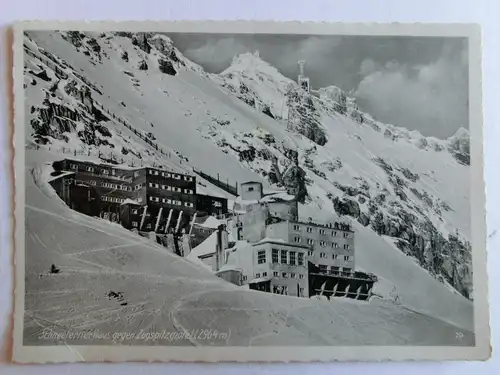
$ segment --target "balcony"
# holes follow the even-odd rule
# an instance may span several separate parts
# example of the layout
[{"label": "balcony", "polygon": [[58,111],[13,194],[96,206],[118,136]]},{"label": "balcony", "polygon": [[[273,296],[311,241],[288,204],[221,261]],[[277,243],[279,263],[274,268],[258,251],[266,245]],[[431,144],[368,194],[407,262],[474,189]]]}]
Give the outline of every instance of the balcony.
[{"label": "balcony", "polygon": [[342,271],[326,271],[318,270],[310,274],[312,275],[322,275],[327,276],[338,277],[355,280],[358,280],[374,282],[379,281],[376,275],[370,273],[366,273],[357,271],[346,272]]}]

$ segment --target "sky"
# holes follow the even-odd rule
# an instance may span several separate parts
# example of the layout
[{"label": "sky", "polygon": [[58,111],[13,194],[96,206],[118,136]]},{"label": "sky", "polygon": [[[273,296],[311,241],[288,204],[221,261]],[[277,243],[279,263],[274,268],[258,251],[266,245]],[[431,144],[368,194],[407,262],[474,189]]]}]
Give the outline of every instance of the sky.
[{"label": "sky", "polygon": [[219,73],[228,67],[235,55],[258,50],[261,58],[274,66],[284,75],[295,80],[298,72],[297,60],[306,60],[305,71],[310,78],[313,89],[333,85],[341,88],[357,99],[359,107],[380,121],[420,131],[423,135],[444,138],[453,135],[459,127],[468,128],[468,55],[467,40],[462,38],[371,36],[338,36],[239,34],[184,34],[168,34],[184,55],[210,72]]}]

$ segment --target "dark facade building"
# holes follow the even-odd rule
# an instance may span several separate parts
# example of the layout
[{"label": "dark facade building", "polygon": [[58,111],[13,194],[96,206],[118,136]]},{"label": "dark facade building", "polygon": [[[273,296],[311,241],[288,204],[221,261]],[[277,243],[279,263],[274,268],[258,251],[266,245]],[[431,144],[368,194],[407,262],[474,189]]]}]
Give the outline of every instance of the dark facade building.
[{"label": "dark facade building", "polygon": [[196,196],[196,207],[198,212],[213,216],[223,215],[228,213],[228,206],[226,198],[217,197],[208,195],[198,194]]},{"label": "dark facade building", "polygon": [[78,211],[89,215],[103,217],[113,221],[120,222],[124,227],[141,231],[153,231],[161,233],[179,232],[188,228],[197,210],[198,201],[204,210],[210,210],[210,214],[227,212],[227,199],[204,195],[200,198],[196,193],[196,178],[190,175],[151,167],[133,168],[68,159],[53,163],[54,171],[60,178],[55,177],[50,183],[69,206]]}]

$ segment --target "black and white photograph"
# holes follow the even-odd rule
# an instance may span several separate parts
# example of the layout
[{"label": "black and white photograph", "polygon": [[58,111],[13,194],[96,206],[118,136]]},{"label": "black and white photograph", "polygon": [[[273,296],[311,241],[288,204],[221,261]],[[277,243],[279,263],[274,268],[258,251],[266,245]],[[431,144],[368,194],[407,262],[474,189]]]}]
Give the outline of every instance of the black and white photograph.
[{"label": "black and white photograph", "polygon": [[420,359],[486,359],[490,353],[486,286],[485,239],[479,44],[475,27],[421,27],[406,25],[337,26],[263,23],[261,28],[238,22],[184,23],[48,23],[18,24],[14,45],[16,213],[16,301],[14,354],[19,362],[114,361],[141,360],[276,361]]}]

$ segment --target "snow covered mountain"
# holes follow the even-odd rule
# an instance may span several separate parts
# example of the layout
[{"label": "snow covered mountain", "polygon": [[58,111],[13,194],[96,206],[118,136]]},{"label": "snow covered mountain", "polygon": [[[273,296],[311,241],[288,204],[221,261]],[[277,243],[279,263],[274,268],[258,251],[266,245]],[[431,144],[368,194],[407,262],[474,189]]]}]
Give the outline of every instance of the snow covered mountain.
[{"label": "snow covered mountain", "polygon": [[[356,101],[334,85],[308,93],[253,52],[235,57],[231,66],[220,74],[209,74],[182,54],[167,36],[153,33],[122,33],[55,32],[29,32],[25,37],[26,134],[28,143],[34,142],[53,151],[93,155],[120,163],[151,162],[181,169],[195,168],[233,183],[259,179],[268,187],[286,187],[301,203],[299,214],[317,221],[330,221],[338,216],[350,217],[359,234],[356,241],[356,263],[364,270],[380,277],[380,292],[386,296],[397,293],[405,306],[471,327],[472,303],[462,296],[472,299],[472,279],[470,237],[468,132],[463,128],[447,141],[425,136],[417,132],[379,122],[357,108]],[[447,317],[451,309],[463,311],[454,318]]]}]

